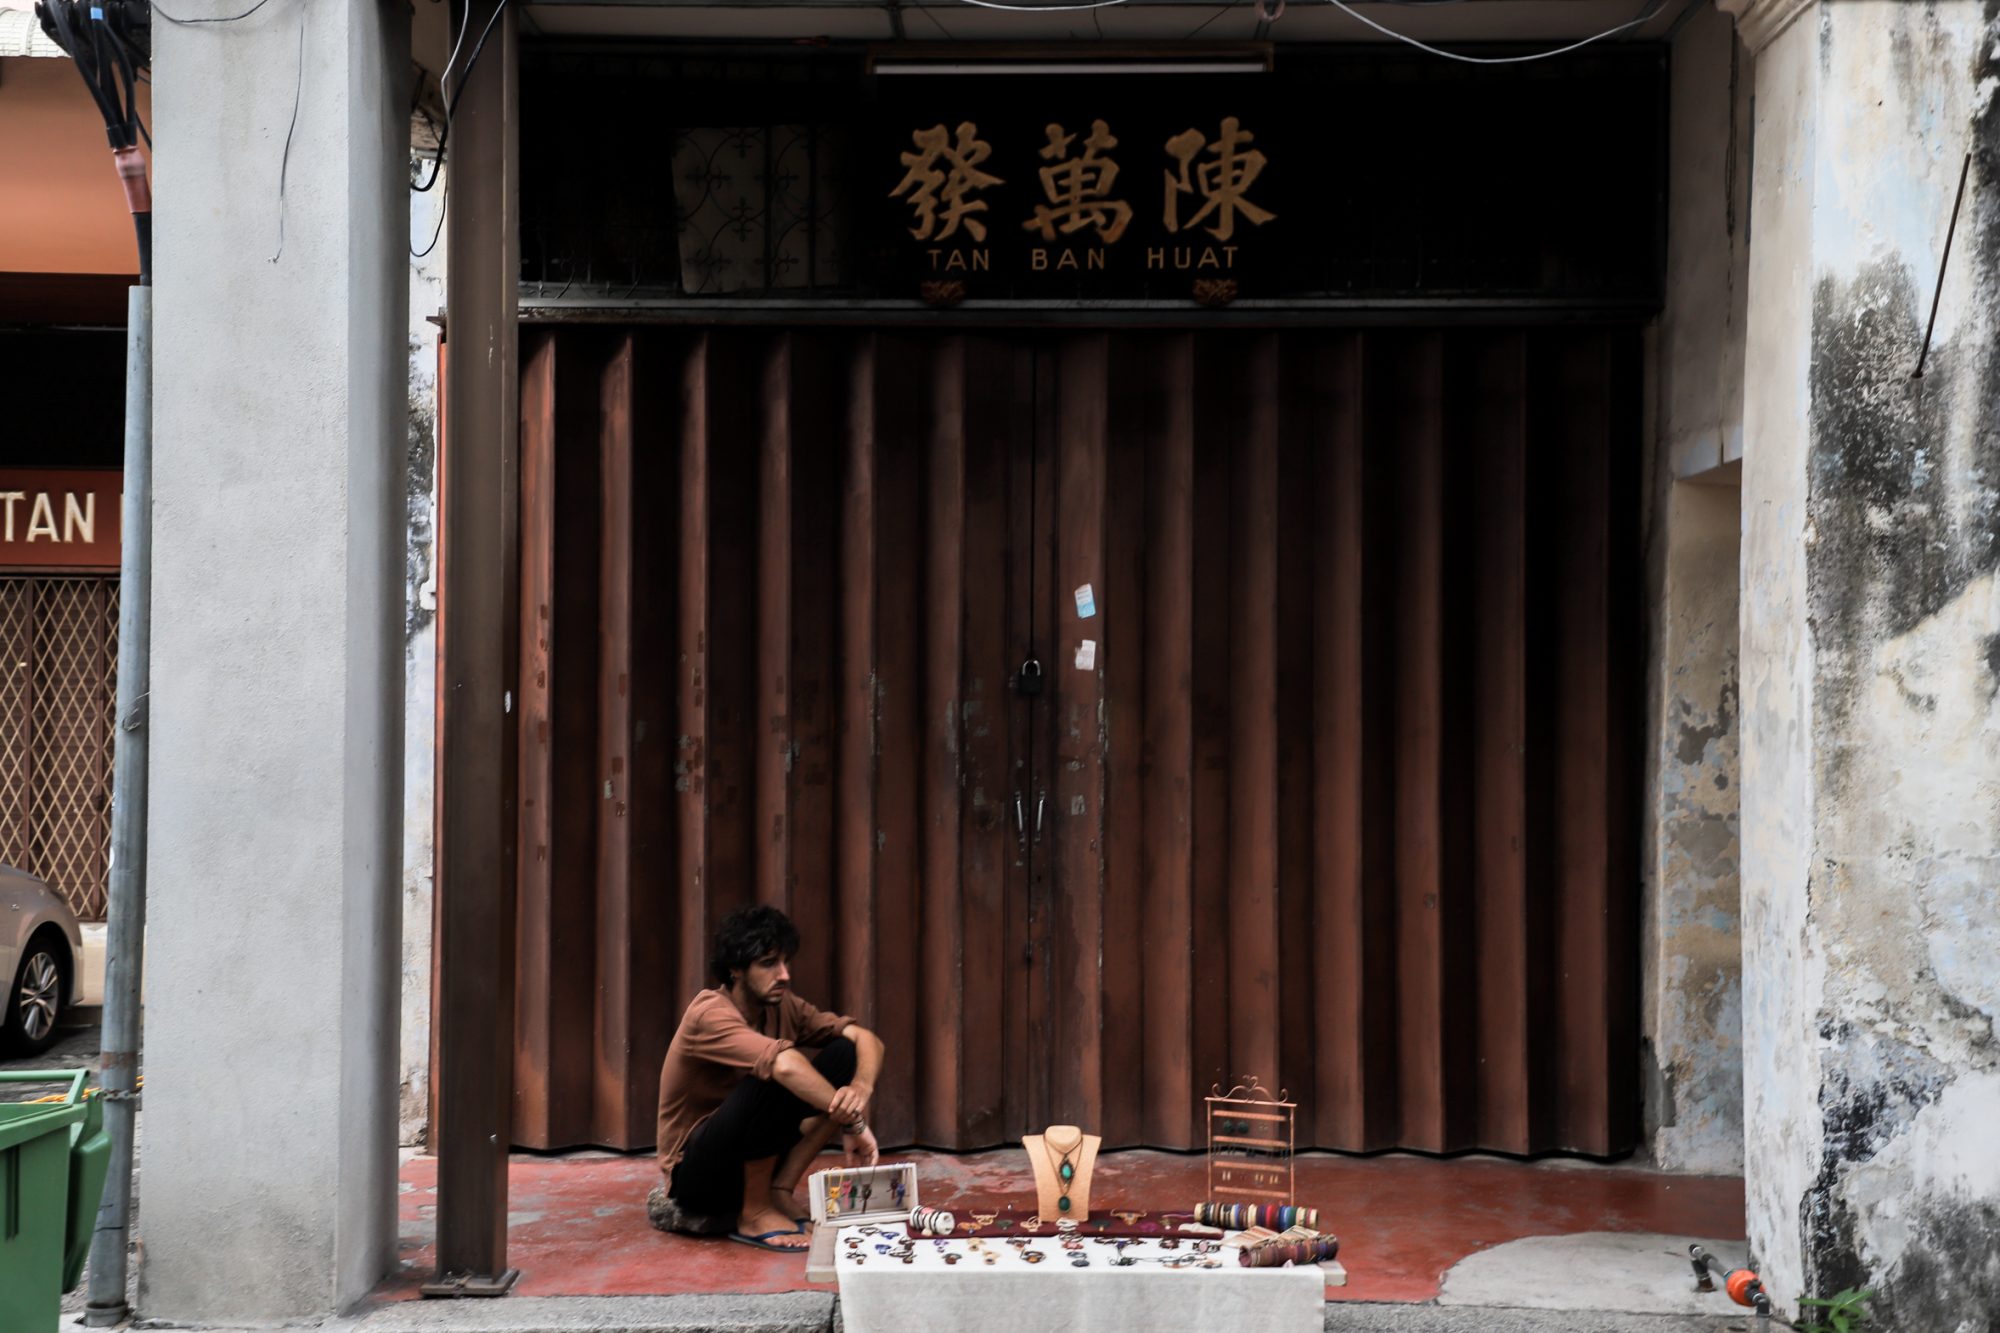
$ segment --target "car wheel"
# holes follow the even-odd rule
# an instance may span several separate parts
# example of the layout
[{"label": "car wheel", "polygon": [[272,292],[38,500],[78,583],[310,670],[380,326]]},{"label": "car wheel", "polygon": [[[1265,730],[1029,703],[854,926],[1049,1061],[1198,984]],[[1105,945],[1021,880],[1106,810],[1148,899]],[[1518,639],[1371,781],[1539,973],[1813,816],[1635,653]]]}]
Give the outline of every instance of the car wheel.
[{"label": "car wheel", "polygon": [[64,962],[57,947],[43,937],[30,941],[7,997],[5,1023],[0,1035],[17,1054],[38,1055],[54,1044],[63,1015],[65,999]]}]

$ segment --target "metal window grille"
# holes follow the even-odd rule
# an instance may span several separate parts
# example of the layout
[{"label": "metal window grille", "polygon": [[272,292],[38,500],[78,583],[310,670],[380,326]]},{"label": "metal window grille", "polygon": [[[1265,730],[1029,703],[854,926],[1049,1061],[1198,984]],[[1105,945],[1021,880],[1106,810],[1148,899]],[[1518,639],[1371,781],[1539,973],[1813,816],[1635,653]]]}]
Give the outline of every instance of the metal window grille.
[{"label": "metal window grille", "polygon": [[827,295],[843,289],[848,219],[843,188],[844,139],[838,130],[814,124],[677,128],[666,136],[672,170],[635,181],[554,183],[527,202],[522,272],[527,295],[672,295],[689,297]]},{"label": "metal window grille", "polygon": [[39,876],[60,892],[82,920],[103,920],[107,905],[119,588],[115,577],[0,577],[0,862]]}]

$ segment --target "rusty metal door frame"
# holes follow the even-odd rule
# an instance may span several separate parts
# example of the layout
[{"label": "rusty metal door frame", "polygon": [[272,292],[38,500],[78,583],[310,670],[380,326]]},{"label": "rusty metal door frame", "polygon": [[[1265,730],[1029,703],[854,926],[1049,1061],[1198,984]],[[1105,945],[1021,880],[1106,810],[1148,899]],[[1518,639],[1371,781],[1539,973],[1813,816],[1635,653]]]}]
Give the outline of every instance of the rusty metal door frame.
[{"label": "rusty metal door frame", "polygon": [[507,1167],[511,1128],[516,958],[513,818],[517,749],[511,736],[517,686],[518,482],[518,11],[501,0],[470,0],[462,23],[482,31],[483,57],[470,62],[453,118],[445,395],[449,439],[439,430],[439,739],[434,968],[437,1000],[434,1141],[438,1159],[437,1269],[425,1295],[505,1295],[519,1274],[507,1265]]}]

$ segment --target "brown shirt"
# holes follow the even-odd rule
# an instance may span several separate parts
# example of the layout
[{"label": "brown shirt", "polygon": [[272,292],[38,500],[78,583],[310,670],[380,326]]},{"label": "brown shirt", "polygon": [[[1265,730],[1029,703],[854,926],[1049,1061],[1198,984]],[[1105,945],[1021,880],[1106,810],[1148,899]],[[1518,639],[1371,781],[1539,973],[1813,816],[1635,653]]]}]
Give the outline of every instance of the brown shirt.
[{"label": "brown shirt", "polygon": [[838,1036],[854,1020],[821,1011],[788,990],[776,1007],[761,1009],[754,1025],[744,1017],[726,992],[712,988],[699,992],[686,1011],[671,1042],[661,1073],[657,1128],[657,1147],[660,1169],[670,1188],[672,1173],[693,1133],[721,1104],[745,1075],[770,1080],[777,1056],[795,1046],[819,1048]]}]

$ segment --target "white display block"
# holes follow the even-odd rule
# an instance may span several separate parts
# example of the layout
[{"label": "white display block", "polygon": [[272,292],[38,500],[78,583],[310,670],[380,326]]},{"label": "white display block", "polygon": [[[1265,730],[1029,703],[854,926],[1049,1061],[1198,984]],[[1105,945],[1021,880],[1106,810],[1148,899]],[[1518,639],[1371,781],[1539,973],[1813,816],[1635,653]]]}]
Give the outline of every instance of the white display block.
[{"label": "white display block", "polygon": [[[1043,1254],[1041,1262],[1029,1263],[1001,1237],[981,1237],[998,1255],[990,1267],[965,1239],[917,1238],[908,1263],[877,1248],[901,1240],[901,1228],[886,1228],[864,1239],[863,1262],[853,1262],[845,1240],[857,1231],[843,1227],[833,1247],[843,1322],[850,1333],[907,1333],[911,1328],[1097,1333],[1146,1333],[1179,1328],[1252,1328],[1280,1333],[1321,1333],[1327,1275],[1317,1266],[1253,1269],[1238,1266],[1232,1251],[1215,1256],[1227,1262],[1218,1268],[1160,1266],[1158,1241],[1133,1242],[1125,1252],[1148,1256],[1132,1266],[1115,1266],[1116,1247],[1088,1242],[1089,1267],[1077,1267],[1054,1235],[1038,1235],[1027,1246]],[[945,1253],[957,1254],[957,1263],[946,1263]]]}]

